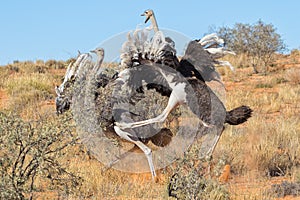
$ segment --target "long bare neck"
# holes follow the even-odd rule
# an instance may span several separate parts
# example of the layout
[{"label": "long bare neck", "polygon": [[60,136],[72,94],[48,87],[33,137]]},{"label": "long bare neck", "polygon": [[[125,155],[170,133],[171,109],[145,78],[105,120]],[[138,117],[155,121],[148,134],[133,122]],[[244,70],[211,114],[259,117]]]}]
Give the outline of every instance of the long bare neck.
[{"label": "long bare neck", "polygon": [[100,68],[103,61],[103,56],[101,55],[97,55],[97,59],[95,67]]},{"label": "long bare neck", "polygon": [[156,19],[154,13],[153,13],[151,17],[151,22],[153,26],[155,32],[158,32],[159,30]]}]

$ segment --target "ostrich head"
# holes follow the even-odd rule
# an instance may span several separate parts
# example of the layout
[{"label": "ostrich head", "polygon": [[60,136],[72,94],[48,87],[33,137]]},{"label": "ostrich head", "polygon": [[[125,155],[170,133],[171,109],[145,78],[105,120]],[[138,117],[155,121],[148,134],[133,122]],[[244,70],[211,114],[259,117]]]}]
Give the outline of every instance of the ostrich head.
[{"label": "ostrich head", "polygon": [[99,47],[95,49],[90,51],[91,53],[95,53],[97,56],[96,66],[95,64],[96,67],[95,70],[100,70],[100,68],[104,58],[104,49]]},{"label": "ostrich head", "polygon": [[79,54],[75,62],[71,63],[69,65],[65,75],[63,83],[59,86],[56,86],[55,90],[57,95],[56,99],[55,100],[56,106],[56,110],[57,114],[61,114],[66,111],[69,110],[72,102],[72,98],[74,93],[75,81],[78,77],[82,77],[79,80],[82,78],[84,71],[89,70],[93,70],[94,74],[96,75],[100,74],[101,70],[101,65],[104,58],[104,49],[102,48],[97,48],[91,51],[91,52],[96,54],[97,55],[97,59],[96,63],[92,62],[92,58],[90,54],[89,53]]},{"label": "ostrich head", "polygon": [[57,97],[55,99],[56,108],[56,112],[58,115],[61,114],[70,109],[70,104],[71,104],[69,99],[66,95],[62,94],[65,93],[61,91],[59,87],[60,86],[56,86],[55,90],[56,90]]},{"label": "ostrich head", "polygon": [[70,102],[68,98],[64,96],[59,96],[57,97],[56,97],[55,101],[56,107],[56,111],[58,115],[61,114],[70,109]]},{"label": "ostrich head", "polygon": [[145,11],[144,12],[144,13],[140,15],[142,16],[146,16],[145,24],[146,23],[147,23],[149,19],[153,17],[154,15],[153,10],[149,9]]},{"label": "ostrich head", "polygon": [[147,10],[142,14],[140,15],[142,16],[146,16],[145,24],[146,23],[147,23],[149,19],[150,19],[153,26],[155,32],[158,32],[159,31],[157,23],[153,10],[149,9]]},{"label": "ostrich head", "polygon": [[104,55],[104,49],[103,48],[99,48],[99,47],[95,49],[90,51],[91,53],[95,53],[98,57],[103,59]]}]

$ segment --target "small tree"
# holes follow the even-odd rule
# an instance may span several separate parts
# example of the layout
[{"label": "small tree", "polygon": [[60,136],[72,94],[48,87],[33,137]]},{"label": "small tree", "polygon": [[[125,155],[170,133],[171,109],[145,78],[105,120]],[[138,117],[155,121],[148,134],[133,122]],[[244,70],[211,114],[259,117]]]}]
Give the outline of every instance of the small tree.
[{"label": "small tree", "polygon": [[260,64],[263,68],[263,72],[266,73],[267,71],[267,67],[272,60],[275,52],[282,52],[286,47],[283,42],[280,35],[276,31],[276,30],[272,24],[266,24],[260,20],[258,22],[252,25],[248,24],[236,23],[233,28],[225,27],[220,27],[217,31],[221,37],[225,40],[225,45],[232,50],[239,54],[246,54],[249,58],[252,68],[253,66],[254,73],[258,73],[258,67]]}]

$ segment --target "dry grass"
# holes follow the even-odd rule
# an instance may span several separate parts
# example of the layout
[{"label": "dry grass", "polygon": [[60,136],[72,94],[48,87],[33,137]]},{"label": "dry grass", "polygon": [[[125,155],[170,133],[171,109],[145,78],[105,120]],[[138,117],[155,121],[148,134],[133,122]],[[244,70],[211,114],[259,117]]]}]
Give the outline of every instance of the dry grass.
[{"label": "dry grass", "polygon": [[[225,185],[228,186],[232,199],[273,199],[273,195],[268,192],[271,184],[285,180],[300,181],[299,169],[300,161],[300,87],[299,83],[300,78],[299,65],[300,54],[295,51],[293,55],[283,57],[282,62],[278,62],[274,71],[266,76],[252,74],[252,69],[247,64],[246,58],[242,56],[228,58],[238,68],[235,74],[227,68],[218,68],[223,77],[227,91],[226,106],[229,110],[242,104],[249,105],[254,111],[253,116],[247,123],[237,126],[227,126],[216,149],[212,163],[213,169],[212,177],[218,180],[215,175],[221,173],[224,166],[229,164],[231,174]],[[158,183],[152,183],[150,174],[131,174],[114,170],[115,169],[104,170],[104,166],[93,158],[89,158],[82,147],[74,146],[70,152],[64,156],[71,171],[76,171],[83,179],[83,185],[78,190],[78,195],[70,198],[71,199],[168,199],[167,185],[172,172],[172,166],[160,171]],[[59,68],[54,61],[45,62],[40,61],[36,62],[16,63],[6,68],[0,68],[0,88],[9,96],[10,108],[19,107],[23,109],[19,112],[25,112],[28,118],[32,115],[31,110],[38,108],[45,109],[45,100],[53,101],[55,84],[59,83],[63,73],[53,74],[53,68],[49,67],[50,64]],[[284,175],[283,178],[273,178],[269,175]],[[51,104],[46,108],[54,112],[54,106]],[[41,194],[41,199],[46,199],[47,194]]]},{"label": "dry grass", "polygon": [[[244,81],[229,85],[227,92],[227,96],[226,100],[228,108],[232,108],[242,104],[250,105],[254,110],[253,117],[245,125],[233,127],[227,127],[224,132],[215,152],[215,162],[219,162],[231,165],[231,171],[235,175],[229,184],[233,199],[270,199],[274,198],[270,193],[269,189],[273,179],[268,176],[282,175],[286,178],[280,180],[290,179],[293,181],[299,181],[300,150],[300,108],[299,104],[300,100],[300,85],[296,82],[300,75],[297,68],[290,67],[286,70],[280,70],[274,74],[267,76],[244,76],[240,79]],[[254,174],[253,181],[246,178]],[[258,87],[258,85],[267,85],[271,87]],[[241,182],[241,176],[245,178]],[[286,81],[277,81],[279,80],[288,80]]]},{"label": "dry grass", "polygon": [[109,199],[113,198],[118,199],[132,199],[130,198],[139,199],[166,199],[167,196],[166,183],[165,181],[161,181],[157,183],[152,182],[150,174],[133,174],[117,171],[113,169],[107,169],[100,163],[94,159],[89,159],[83,155],[80,155],[70,161],[70,168],[75,171],[78,171],[79,175],[83,177],[84,181],[82,188],[80,188],[80,196],[85,199]]},{"label": "dry grass", "polygon": [[53,89],[54,87],[52,81],[47,74],[40,74],[32,73],[34,74],[19,76],[12,76],[7,80],[5,84],[6,93],[10,96],[10,100],[6,103],[8,103],[7,107],[17,113],[23,113],[23,116],[29,116],[24,118],[30,118],[30,114],[32,116],[35,111],[39,110],[41,102],[46,101],[53,101],[55,96]]},{"label": "dry grass", "polygon": [[49,104],[53,104],[55,96],[54,86],[61,82],[62,77],[57,75],[53,74],[53,68],[43,62],[44,61],[39,60],[34,63],[30,61],[22,62],[16,62],[5,67],[0,67],[0,88],[9,96],[9,100],[5,102],[5,107],[18,113],[25,113],[29,118],[35,111],[40,110],[41,105],[45,105],[45,101]]}]

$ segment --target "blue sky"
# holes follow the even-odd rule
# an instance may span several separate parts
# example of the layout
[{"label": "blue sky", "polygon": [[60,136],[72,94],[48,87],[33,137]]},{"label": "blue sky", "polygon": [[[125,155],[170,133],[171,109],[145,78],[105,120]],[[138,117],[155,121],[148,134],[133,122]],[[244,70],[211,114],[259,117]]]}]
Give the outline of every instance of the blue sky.
[{"label": "blue sky", "polygon": [[187,0],[183,1],[159,0],[108,0],[104,1],[96,0],[79,1],[73,0],[53,0],[49,1],[33,0],[10,0],[1,2],[0,13],[0,25],[1,29],[0,42],[0,65],[11,63],[15,60],[23,61],[40,59],[44,60],[53,59],[65,60],[69,58],[77,55],[77,51],[86,52],[92,49],[106,40],[119,33],[131,30],[136,28],[138,24],[142,24],[144,20],[140,15],[143,11],[150,8],[154,10],[159,26],[165,28],[175,30],[184,34],[193,39],[200,38],[209,31],[209,27],[232,26],[238,22],[251,24],[256,22],[260,19],[264,22],[273,24],[289,49],[300,48],[300,1],[296,0],[276,1],[267,0],[235,1],[237,0],[217,1],[213,1]]}]

